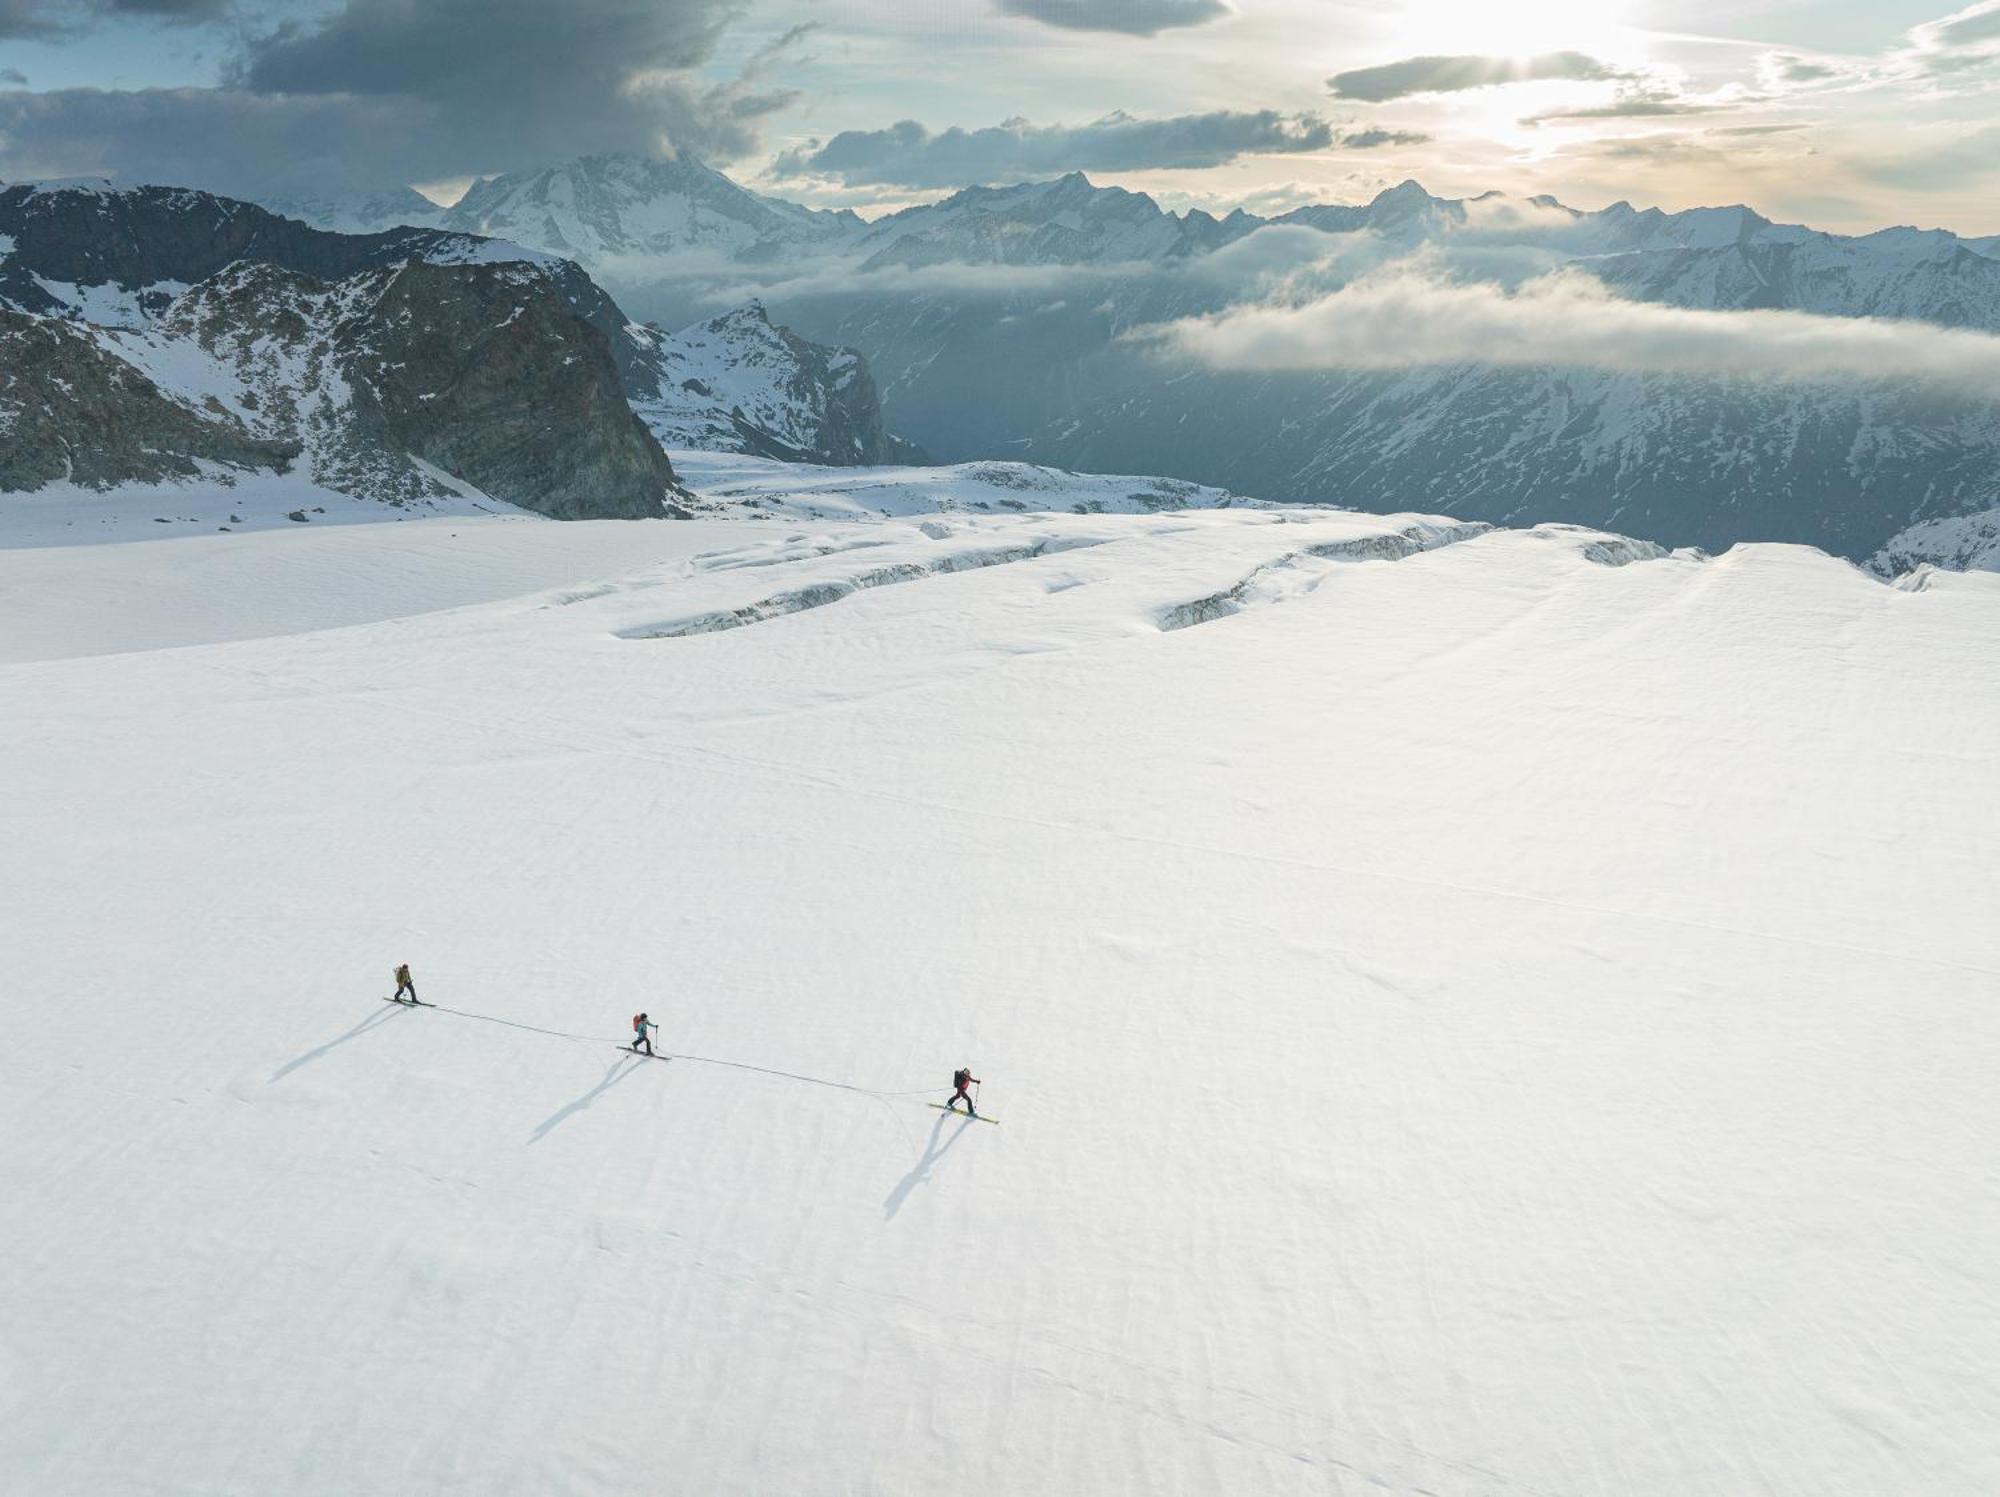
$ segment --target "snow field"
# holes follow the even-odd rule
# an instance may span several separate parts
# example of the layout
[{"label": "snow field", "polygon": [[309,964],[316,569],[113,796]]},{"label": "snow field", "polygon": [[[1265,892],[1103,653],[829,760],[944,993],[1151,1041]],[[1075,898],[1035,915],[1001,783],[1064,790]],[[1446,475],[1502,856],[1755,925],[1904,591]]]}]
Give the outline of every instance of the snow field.
[{"label": "snow field", "polygon": [[[1908,593],[1797,547],[1598,565],[1575,531],[1489,532],[1390,561],[1309,554],[1406,530],[1417,517],[1205,510],[1175,515],[565,526],[484,518],[102,548],[121,586],[230,554],[286,586],[212,584],[176,639],[166,605],[54,657],[0,667],[0,922],[12,960],[0,1070],[0,1481],[32,1492],[899,1493],[1974,1493],[2000,1486],[1995,1027],[1996,587],[1984,576]],[[66,551],[7,554],[10,621],[92,580]],[[716,632],[657,631],[887,570],[900,578]],[[662,1049],[765,1068],[620,1058],[611,1045],[639,1007],[663,1023]],[[927,1111],[961,1061],[981,1075],[995,1130]],[[403,958],[427,1000],[558,1034],[380,1003]],[[1234,612],[1168,629],[1178,610],[1246,582]]]}]

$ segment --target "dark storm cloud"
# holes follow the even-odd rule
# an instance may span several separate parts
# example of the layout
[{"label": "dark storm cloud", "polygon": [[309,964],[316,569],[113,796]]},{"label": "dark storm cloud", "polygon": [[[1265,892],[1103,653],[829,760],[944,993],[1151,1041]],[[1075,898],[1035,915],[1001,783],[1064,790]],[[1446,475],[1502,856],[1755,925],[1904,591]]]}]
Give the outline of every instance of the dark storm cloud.
[{"label": "dark storm cloud", "polygon": [[108,17],[127,17],[186,23],[218,19],[227,9],[228,0],[0,0],[0,39],[46,39],[83,35],[95,21]]},{"label": "dark storm cloud", "polygon": [[62,14],[65,9],[43,3],[39,0],[0,0],[0,39],[37,39],[58,35],[74,24],[74,16]]},{"label": "dark storm cloud", "polygon": [[1339,97],[1381,103],[1412,95],[1456,92],[1516,82],[1550,80],[1615,81],[1628,75],[1578,51],[1564,51],[1520,59],[1471,55],[1414,57],[1378,66],[1339,73],[1328,80],[1329,89]]},{"label": "dark storm cloud", "polygon": [[997,0],[999,9],[1007,13],[1069,29],[1116,32],[1150,37],[1164,30],[1202,24],[1232,13],[1229,6],[1218,0]]},{"label": "dark storm cloud", "polygon": [[[229,67],[222,89],[80,90],[0,98],[0,176],[104,171],[125,180],[167,180],[245,192],[303,183],[336,191],[524,167],[595,151],[687,151],[726,162],[757,147],[759,121],[793,97],[762,82],[773,59],[808,33],[798,28],[761,50],[736,78],[716,83],[693,76],[743,7],[738,0],[350,0],[317,18],[246,38]],[[174,0],[123,0],[128,8],[173,9]]]},{"label": "dark storm cloud", "polygon": [[570,0],[560,5],[541,0],[350,0],[312,26],[286,28],[248,41],[233,81],[252,92],[402,98],[430,108],[438,129],[469,149],[486,148],[514,162],[527,150],[549,160],[595,150],[644,147],[665,133],[676,147],[727,157],[739,154],[753,143],[738,123],[740,99],[728,89],[701,88],[667,75],[702,64],[741,7],[733,0]]},{"label": "dark storm cloud", "polygon": [[841,132],[830,140],[788,150],[773,164],[774,176],[833,176],[848,185],[890,184],[913,188],[951,187],[1054,175],[1075,170],[1115,171],[1216,166],[1248,154],[1286,154],[1327,148],[1335,141],[1331,125],[1312,115],[1289,116],[1266,110],[1145,119],[1117,113],[1082,126],[1037,126],[1019,118],[972,131],[954,127],[935,134],[909,119],[880,130]]},{"label": "dark storm cloud", "polygon": [[114,15],[156,18],[177,21],[202,21],[221,17],[229,10],[229,0],[100,0],[96,8]]},{"label": "dark storm cloud", "polygon": [[497,111],[522,91],[578,94],[592,86],[617,91],[636,69],[684,67],[706,59],[737,6],[696,0],[664,5],[655,0],[592,0],[559,4],[536,0],[351,0],[311,25],[289,25],[249,41],[237,73],[245,86],[259,92],[394,94],[462,100]]},{"label": "dark storm cloud", "polygon": [[373,173],[360,162],[392,162],[423,119],[405,101],[388,99],[266,97],[235,90],[200,89],[70,90],[0,93],[0,179],[102,174],[130,182],[161,182],[239,193],[291,182],[337,190],[402,180],[393,173]]}]

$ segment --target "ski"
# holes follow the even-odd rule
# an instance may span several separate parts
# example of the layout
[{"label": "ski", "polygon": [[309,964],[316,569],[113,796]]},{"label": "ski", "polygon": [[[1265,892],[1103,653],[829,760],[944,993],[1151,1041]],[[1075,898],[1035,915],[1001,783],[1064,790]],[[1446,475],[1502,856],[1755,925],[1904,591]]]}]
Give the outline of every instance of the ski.
[{"label": "ski", "polygon": [[402,999],[390,997],[385,997],[383,1001],[394,1003],[400,1006],[415,1006],[436,1007],[435,1004],[420,1000],[412,999]]},{"label": "ski", "polygon": [[996,1118],[979,1114],[967,1114],[941,1104],[926,1104],[935,1110],[950,1112],[963,1117],[968,1117],[972,1120],[998,1125],[1000,1120]]},{"label": "ski", "polygon": [[669,1053],[652,1053],[635,1050],[630,1044],[614,1046],[623,1053],[640,1058],[662,1060],[667,1060],[673,1058]]}]

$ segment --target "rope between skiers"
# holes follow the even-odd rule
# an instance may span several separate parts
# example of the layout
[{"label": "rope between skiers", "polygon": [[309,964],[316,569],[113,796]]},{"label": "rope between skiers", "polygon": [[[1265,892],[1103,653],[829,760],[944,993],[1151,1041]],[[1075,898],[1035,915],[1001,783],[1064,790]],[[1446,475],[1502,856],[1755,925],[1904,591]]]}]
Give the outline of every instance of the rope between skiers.
[{"label": "rope between skiers", "polygon": [[[740,1061],[661,1050],[655,1057],[750,1071],[878,1097],[898,1097],[936,1094],[936,1086],[900,1090],[877,1089]],[[557,1030],[491,1015],[468,1011],[426,1001],[415,1006],[432,1008],[436,1012],[517,1029],[543,1035],[590,1043],[608,1043],[638,1056],[638,1052],[618,1040],[596,1035]]]},{"label": "rope between skiers", "polygon": [[[661,1028],[644,1010],[632,1017],[633,1037],[628,1043],[603,1040],[601,1036],[560,1030],[473,1011],[459,1009],[419,999],[408,962],[394,966],[395,991],[388,1001],[529,1032],[584,1043],[608,1043],[638,1058],[681,1061],[754,1072],[879,1098],[896,1098],[935,1094],[935,1087],[900,1090],[868,1088],[841,1081],[746,1062],[655,1049],[652,1038]],[[958,1103],[964,1101],[968,1117],[980,1118],[975,1095],[970,1089],[980,1084],[969,1068],[961,1067],[952,1076],[953,1091],[948,1102],[931,1104],[944,1110],[956,1112]]]}]

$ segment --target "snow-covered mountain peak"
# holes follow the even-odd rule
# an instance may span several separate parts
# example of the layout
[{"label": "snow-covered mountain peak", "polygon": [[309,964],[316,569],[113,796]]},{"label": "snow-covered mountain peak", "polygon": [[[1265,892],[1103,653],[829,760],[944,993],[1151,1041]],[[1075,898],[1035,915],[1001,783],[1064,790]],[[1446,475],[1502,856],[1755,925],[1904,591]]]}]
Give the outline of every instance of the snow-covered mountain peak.
[{"label": "snow-covered mountain peak", "polygon": [[120,184],[107,177],[78,176],[80,177],[39,179],[12,185],[24,187],[30,196],[56,195],[74,193],[109,196],[130,190],[129,185]]},{"label": "snow-covered mountain peak", "polygon": [[773,329],[773,322],[765,305],[761,298],[753,297],[742,304],[721,314],[702,325],[721,328],[763,331]]},{"label": "snow-covered mountain peak", "polygon": [[1703,207],[1668,216],[1670,221],[1677,226],[1683,247],[1696,249],[1715,248],[1730,244],[1747,242],[1773,226],[1772,222],[1743,204]]},{"label": "snow-covered mountain peak", "polygon": [[[1199,252],[1218,243],[1217,222],[1207,214],[1179,217],[1160,208],[1150,196],[1118,187],[1095,185],[1080,171],[1054,179],[996,187],[970,187],[939,201],[906,209],[868,226],[859,243],[872,252],[865,269],[945,263],[1072,264],[1160,261]],[[1236,225],[1245,231],[1262,221],[1245,214]]]},{"label": "snow-covered mountain peak", "polygon": [[1065,215],[1075,218],[1107,216],[1149,219],[1168,216],[1149,195],[1115,186],[1098,187],[1080,170],[1056,178],[994,186],[970,186],[934,203],[918,205],[879,221],[874,227],[942,220],[969,214],[990,214],[1030,221],[1043,221]]},{"label": "snow-covered mountain peak", "polygon": [[270,211],[316,227],[346,233],[371,233],[403,226],[440,227],[447,210],[410,187],[399,187],[370,191],[344,192],[304,192],[263,196],[259,203]]},{"label": "snow-covered mountain peak", "polygon": [[475,184],[441,220],[446,228],[510,239],[592,263],[630,257],[663,256],[698,248],[736,253],[766,251],[774,245],[826,242],[854,232],[861,222],[851,214],[827,214],[755,194],[689,154],[670,158],[600,153],[532,172],[508,173]]},{"label": "snow-covered mountain peak", "polygon": [[1370,207],[1379,210],[1409,211],[1441,202],[1446,200],[1436,198],[1414,179],[1406,179],[1394,186],[1379,192],[1371,201]]}]

